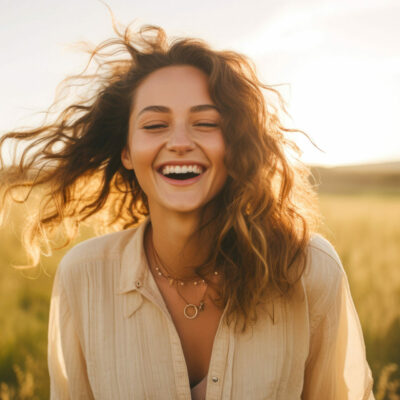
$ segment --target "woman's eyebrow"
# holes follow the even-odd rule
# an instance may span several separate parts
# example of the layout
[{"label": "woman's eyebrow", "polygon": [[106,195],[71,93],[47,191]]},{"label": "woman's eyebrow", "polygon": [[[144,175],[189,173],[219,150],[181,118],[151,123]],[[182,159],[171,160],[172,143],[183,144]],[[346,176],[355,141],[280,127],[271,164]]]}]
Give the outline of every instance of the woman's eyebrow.
[{"label": "woman's eyebrow", "polygon": [[138,114],[138,116],[139,116],[145,112],[151,111],[156,112],[165,113],[169,113],[171,110],[167,107],[159,105],[151,105],[153,106],[148,106],[142,109]]},{"label": "woman's eyebrow", "polygon": [[[153,105],[143,108],[138,114],[138,116],[146,112],[150,112],[150,111],[154,112],[165,113],[170,113],[171,109],[165,106],[157,105]],[[194,113],[195,112],[199,112],[211,110],[215,110],[215,111],[219,112],[218,108],[214,105],[208,104],[203,104],[199,105],[193,106],[190,108],[190,112]]]}]

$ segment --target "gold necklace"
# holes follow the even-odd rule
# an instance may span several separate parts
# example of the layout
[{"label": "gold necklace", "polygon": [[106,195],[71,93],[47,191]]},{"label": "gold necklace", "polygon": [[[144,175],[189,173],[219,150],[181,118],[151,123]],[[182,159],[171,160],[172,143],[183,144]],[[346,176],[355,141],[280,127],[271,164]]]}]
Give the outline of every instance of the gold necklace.
[{"label": "gold necklace", "polygon": [[[156,271],[157,275],[161,276],[168,280],[170,286],[174,285],[174,284],[182,286],[186,285],[185,284],[185,280],[180,279],[172,277],[167,270],[167,274],[164,274],[160,268],[156,265],[154,268]],[[201,280],[193,281],[193,283],[196,287],[199,284],[205,284],[205,280],[203,279],[199,279]],[[192,278],[187,278],[186,282],[194,280]],[[161,264],[160,259],[159,262]],[[164,267],[166,270],[165,266]]]},{"label": "gold necklace", "polygon": [[206,288],[203,294],[203,296],[198,305],[193,304],[188,302],[179,291],[178,287],[177,285],[176,290],[179,296],[183,299],[186,304],[183,311],[184,315],[187,319],[192,319],[196,318],[199,312],[200,311],[204,311],[205,306],[205,302],[204,302],[206,294],[208,288],[208,284],[206,284]]},{"label": "gold necklace", "polygon": [[[206,287],[202,297],[198,305],[188,302],[185,298],[179,291],[178,287],[184,285],[185,281],[175,278],[171,276],[168,270],[162,262],[156,250],[152,239],[152,235],[150,235],[151,241],[151,246],[154,260],[160,264],[167,272],[167,274],[164,274],[158,265],[155,265],[154,268],[157,274],[161,277],[168,280],[170,286],[174,285],[178,295],[180,296],[185,303],[185,306],[183,312],[184,316],[188,319],[195,319],[198,315],[200,311],[204,311],[205,306],[205,302],[204,302],[207,290],[208,290],[208,283],[203,279],[196,281],[194,281],[194,285],[199,285],[197,284],[202,283],[206,285]],[[218,276],[218,271],[215,271],[214,274]],[[193,279],[190,277],[189,281]]]}]

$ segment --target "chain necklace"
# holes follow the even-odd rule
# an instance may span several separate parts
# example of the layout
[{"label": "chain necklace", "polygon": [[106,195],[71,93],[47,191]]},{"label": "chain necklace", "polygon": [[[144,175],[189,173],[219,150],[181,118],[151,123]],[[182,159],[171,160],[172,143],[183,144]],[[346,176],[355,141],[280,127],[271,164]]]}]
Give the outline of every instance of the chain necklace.
[{"label": "chain necklace", "polygon": [[[175,278],[170,275],[167,270],[167,274],[164,274],[160,268],[157,264],[154,268],[156,271],[157,275],[158,275],[168,280],[170,286],[174,285],[184,286],[186,281],[187,282],[193,281],[193,285],[197,286],[197,285],[206,283],[204,279],[197,280],[193,280],[193,278],[188,278],[184,280]],[[161,262],[158,256],[157,254],[157,256],[158,260],[161,265]],[[163,265],[164,269],[166,269],[165,265],[164,267]],[[154,252],[156,256],[156,252],[154,251]]]},{"label": "chain necklace", "polygon": [[[204,311],[205,306],[205,302],[204,302],[208,288],[208,283],[203,279],[198,280],[193,282],[194,285],[203,284],[206,286],[205,290],[201,299],[198,305],[189,302],[185,298],[179,291],[179,286],[184,286],[186,281],[192,281],[193,277],[185,280],[179,279],[172,277],[165,265],[162,262],[156,250],[152,239],[152,235],[150,235],[151,239],[151,246],[154,260],[168,272],[165,275],[159,266],[155,264],[154,268],[157,274],[161,277],[167,280],[170,286],[174,286],[177,293],[186,304],[183,311],[184,316],[188,319],[194,319],[198,316],[199,312]],[[214,271],[214,275],[218,275],[218,271]]]}]

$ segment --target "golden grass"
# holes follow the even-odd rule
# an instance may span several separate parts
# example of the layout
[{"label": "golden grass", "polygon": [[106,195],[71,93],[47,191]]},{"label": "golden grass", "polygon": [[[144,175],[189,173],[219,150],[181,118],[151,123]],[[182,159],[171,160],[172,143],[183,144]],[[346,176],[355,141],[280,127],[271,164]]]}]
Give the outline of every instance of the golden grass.
[{"label": "golden grass", "polygon": [[366,328],[375,336],[383,337],[394,321],[400,317],[400,206],[400,197],[356,196],[330,196],[321,196],[321,209],[325,219],[325,225],[322,230],[327,238],[334,244],[341,258],[349,279],[353,297],[361,320]]}]

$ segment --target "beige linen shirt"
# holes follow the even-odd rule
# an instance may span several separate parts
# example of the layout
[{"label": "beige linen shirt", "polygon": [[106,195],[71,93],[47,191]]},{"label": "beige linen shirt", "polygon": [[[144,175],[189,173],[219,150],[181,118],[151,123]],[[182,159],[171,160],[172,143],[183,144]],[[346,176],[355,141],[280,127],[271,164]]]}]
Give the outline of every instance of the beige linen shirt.
[{"label": "beige linen shirt", "polygon": [[[73,248],[63,259],[56,274],[52,294],[49,327],[48,358],[52,399],[180,399],[191,400],[191,394],[187,369],[179,337],[159,290],[148,268],[143,245],[144,222],[135,230],[127,230],[92,239]],[[331,245],[320,236],[314,236],[309,245],[306,271],[292,296],[273,301],[273,317],[260,318],[252,330],[245,334],[236,333],[221,319],[214,341],[206,385],[206,400],[243,400],[272,399],[290,400],[295,399],[353,400],[373,399],[371,374],[366,359],[362,332],[349,290],[347,279],[338,257]]]}]

